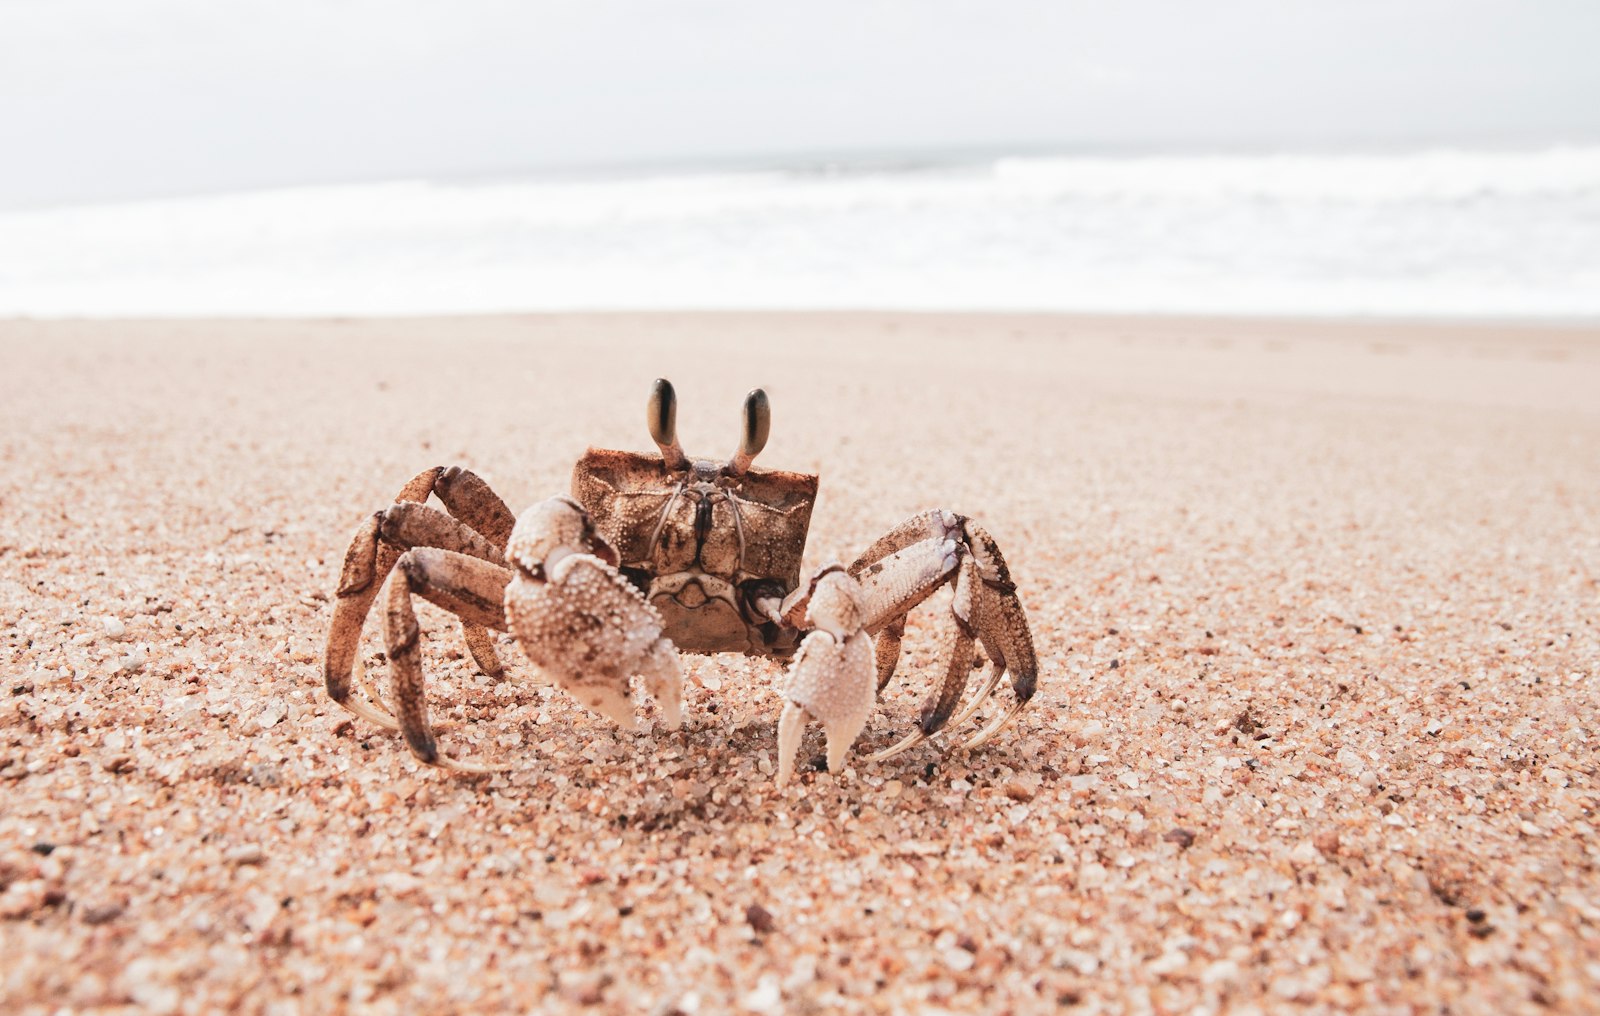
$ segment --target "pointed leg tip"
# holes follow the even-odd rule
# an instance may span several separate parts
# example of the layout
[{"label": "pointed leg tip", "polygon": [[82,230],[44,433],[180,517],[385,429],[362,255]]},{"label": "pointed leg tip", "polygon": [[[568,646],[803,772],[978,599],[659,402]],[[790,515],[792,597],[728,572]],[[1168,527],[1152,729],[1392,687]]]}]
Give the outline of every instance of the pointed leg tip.
[{"label": "pointed leg tip", "polygon": [[897,743],[869,757],[868,762],[878,763],[892,759],[918,745],[928,738],[919,728]]},{"label": "pointed leg tip", "polygon": [[640,730],[639,723],[631,697],[609,688],[591,688],[580,694],[574,695],[585,707],[609,719],[625,730],[636,731]]},{"label": "pointed leg tip", "polygon": [[402,728],[394,716],[352,698],[337,703],[354,715],[389,730],[398,731]]},{"label": "pointed leg tip", "polygon": [[807,715],[802,707],[792,701],[786,701],[778,723],[778,762],[777,785],[781,788],[787,785],[793,775]]},{"label": "pointed leg tip", "polygon": [[786,750],[780,745],[778,764],[775,779],[775,787],[781,791],[788,787],[793,781],[795,770],[795,754]]},{"label": "pointed leg tip", "polygon": [[683,714],[681,701],[672,697],[657,698],[657,705],[660,712],[662,726],[669,731],[675,731],[681,728],[682,724]]},{"label": "pointed leg tip", "polygon": [[827,755],[827,762],[828,772],[837,779],[842,777],[845,771],[849,752],[848,746],[836,752],[830,744]]},{"label": "pointed leg tip", "polygon": [[1010,723],[1026,704],[1026,700],[1020,700],[1015,702],[986,727],[981,730],[961,746],[962,750],[970,750],[980,747],[986,743]]},{"label": "pointed leg tip", "polygon": [[838,776],[844,772],[853,746],[864,724],[851,723],[846,725],[834,727],[827,731],[827,761],[828,771]]},{"label": "pointed leg tip", "polygon": [[792,782],[795,770],[794,759],[781,759],[775,779],[775,784],[780,789],[785,788]]},{"label": "pointed leg tip", "polygon": [[509,766],[458,760],[452,759],[445,756],[440,756],[430,764],[437,768],[465,775],[489,775],[506,772],[510,770]]}]

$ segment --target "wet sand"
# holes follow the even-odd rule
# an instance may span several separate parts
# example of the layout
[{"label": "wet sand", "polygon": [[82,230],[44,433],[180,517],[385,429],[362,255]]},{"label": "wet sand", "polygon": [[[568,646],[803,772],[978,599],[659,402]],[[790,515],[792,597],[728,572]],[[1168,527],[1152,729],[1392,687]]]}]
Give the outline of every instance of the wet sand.
[{"label": "wet sand", "polygon": [[[0,1010],[367,1011],[831,1012],[1584,1011],[1600,999],[1600,890],[1595,833],[1600,693],[1600,329],[1497,326],[846,314],[567,316],[414,321],[1,323],[0,520]],[[859,759],[908,731],[937,672],[947,610],[936,601],[913,617],[900,670],[846,770],[774,789],[777,665],[738,658],[690,658],[684,731],[623,733],[545,684],[506,642],[511,675],[499,685],[476,673],[445,613],[422,607],[431,695],[448,753],[511,761],[510,775],[465,780],[419,766],[400,741],[328,702],[319,660],[340,563],[354,528],[424,466],[470,465],[517,509],[562,490],[584,447],[648,448],[643,399],[656,375],[677,383],[680,433],[691,454],[730,454],[746,389],[767,386],[775,418],[763,465],[822,472],[807,566],[847,559],[912,511],[938,505],[976,516],[1002,542],[1041,652],[1040,692],[1015,725],[977,752],[946,752],[939,741],[882,764]],[[367,668],[384,683],[378,631],[369,623]]]}]

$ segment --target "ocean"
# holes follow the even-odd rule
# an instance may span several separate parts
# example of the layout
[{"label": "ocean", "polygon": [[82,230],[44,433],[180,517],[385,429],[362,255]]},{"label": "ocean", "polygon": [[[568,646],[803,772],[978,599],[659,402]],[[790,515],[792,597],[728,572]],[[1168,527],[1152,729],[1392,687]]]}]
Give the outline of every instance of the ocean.
[{"label": "ocean", "polygon": [[831,164],[489,181],[405,181],[309,187],[88,206],[0,211],[0,316],[396,315],[642,309],[863,309],[1477,318],[1588,319],[1600,317],[1600,145],[1533,150],[1302,154],[1023,156],[848,165]]}]

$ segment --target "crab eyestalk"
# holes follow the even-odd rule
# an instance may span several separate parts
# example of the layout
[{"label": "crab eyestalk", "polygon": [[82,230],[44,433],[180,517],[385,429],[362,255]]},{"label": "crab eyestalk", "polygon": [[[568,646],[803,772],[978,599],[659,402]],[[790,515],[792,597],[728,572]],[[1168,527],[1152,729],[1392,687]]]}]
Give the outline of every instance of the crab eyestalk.
[{"label": "crab eyestalk", "polygon": [[678,441],[676,433],[676,395],[672,384],[665,379],[657,379],[652,388],[648,403],[647,422],[652,438],[659,448],[667,469],[674,472],[688,468],[689,460]]},{"label": "crab eyestalk", "polygon": [[765,390],[758,388],[749,392],[745,399],[743,426],[739,447],[724,471],[731,476],[741,476],[748,471],[755,458],[763,449],[768,439],[770,428],[770,405]]}]

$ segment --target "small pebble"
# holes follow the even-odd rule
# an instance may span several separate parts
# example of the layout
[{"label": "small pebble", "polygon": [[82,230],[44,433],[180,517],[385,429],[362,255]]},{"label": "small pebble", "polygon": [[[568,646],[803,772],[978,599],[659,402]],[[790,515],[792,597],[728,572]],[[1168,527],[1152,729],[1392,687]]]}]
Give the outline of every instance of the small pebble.
[{"label": "small pebble", "polygon": [[277,766],[269,763],[261,762],[251,766],[247,775],[247,781],[252,785],[260,787],[276,787],[282,783],[282,770]]},{"label": "small pebble", "polygon": [[1019,779],[1011,779],[1004,785],[1003,790],[1006,797],[1019,802],[1027,802],[1032,800],[1036,793],[1034,788],[1026,781]]},{"label": "small pebble", "polygon": [[110,903],[91,906],[81,911],[81,918],[84,923],[91,925],[99,925],[107,923],[122,915],[126,909],[124,905],[116,903]]},{"label": "small pebble", "polygon": [[956,972],[961,972],[971,969],[977,960],[973,953],[959,947],[952,947],[942,951],[940,955],[945,967]]},{"label": "small pebble", "polygon": [[745,908],[745,918],[750,927],[760,934],[769,934],[776,930],[776,922],[771,912],[759,904],[751,904]]}]

